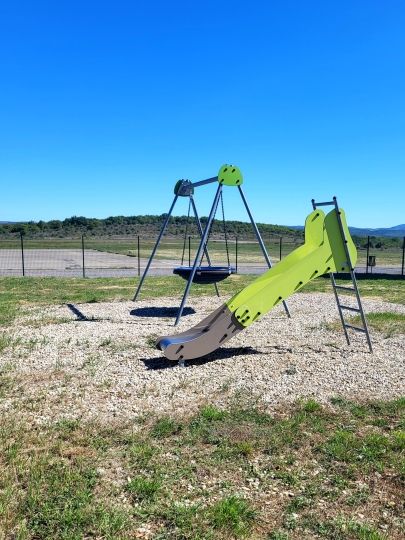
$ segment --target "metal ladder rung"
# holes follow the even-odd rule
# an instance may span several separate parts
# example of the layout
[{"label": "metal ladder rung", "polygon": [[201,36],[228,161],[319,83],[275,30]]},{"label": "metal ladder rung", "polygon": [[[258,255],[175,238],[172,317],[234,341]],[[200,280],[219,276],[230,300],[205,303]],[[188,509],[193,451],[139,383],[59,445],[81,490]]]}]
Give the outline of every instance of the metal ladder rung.
[{"label": "metal ladder rung", "polygon": [[355,292],[355,288],[353,287],[348,287],[339,285],[335,285],[335,288],[339,290]]},{"label": "metal ladder rung", "polygon": [[333,206],[335,205],[335,201],[321,202],[315,202],[314,200],[314,204],[316,207],[321,206],[328,206],[333,205]]},{"label": "metal ladder rung", "polygon": [[359,313],[361,313],[361,310],[359,308],[355,308],[353,307],[340,304],[339,304],[341,309],[343,309]]},{"label": "metal ladder rung", "polygon": [[365,329],[363,328],[352,325],[346,323],[343,325],[347,328],[349,328],[360,332],[367,333]]}]

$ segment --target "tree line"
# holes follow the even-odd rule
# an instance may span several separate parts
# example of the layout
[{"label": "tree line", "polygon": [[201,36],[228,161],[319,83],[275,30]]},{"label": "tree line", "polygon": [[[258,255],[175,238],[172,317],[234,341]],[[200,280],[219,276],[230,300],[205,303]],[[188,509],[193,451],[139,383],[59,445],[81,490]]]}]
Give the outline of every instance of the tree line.
[{"label": "tree line", "polygon": [[[157,234],[167,214],[162,215],[112,216],[104,219],[88,218],[81,216],[74,216],[62,220],[19,222],[21,223],[8,223],[0,225],[0,235],[4,237],[20,234],[38,238],[53,237],[67,238],[81,235],[96,236],[130,235],[153,236]],[[170,236],[182,235],[186,233],[192,235],[199,234],[194,219],[184,216],[172,216],[166,233]],[[254,236],[251,224],[247,222],[237,221],[226,221],[225,229],[228,235],[245,237]],[[257,224],[263,234],[272,234],[297,238],[302,238],[302,231],[297,230],[282,226],[267,224]],[[225,234],[223,222],[215,219],[212,226],[211,234],[221,236]],[[204,229],[207,222],[208,217],[201,217],[201,223]]]}]

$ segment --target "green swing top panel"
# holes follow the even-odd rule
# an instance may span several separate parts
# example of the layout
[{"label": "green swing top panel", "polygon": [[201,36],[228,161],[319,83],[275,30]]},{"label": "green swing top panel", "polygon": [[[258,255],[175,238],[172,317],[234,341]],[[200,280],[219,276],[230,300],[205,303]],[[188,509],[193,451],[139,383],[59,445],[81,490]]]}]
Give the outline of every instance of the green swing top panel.
[{"label": "green swing top panel", "polygon": [[232,186],[238,186],[242,185],[243,181],[243,176],[239,168],[234,165],[224,164],[220,169],[218,173],[218,182],[223,185]]},{"label": "green swing top panel", "polygon": [[305,242],[276,265],[230,299],[227,303],[228,308],[235,314],[236,318],[243,326],[247,327],[282,301],[301,288],[310,281],[323,274],[333,272],[348,272],[355,264],[357,260],[357,251],[349,233],[343,209],[339,210],[345,238],[346,238],[350,261],[348,261],[344,244],[335,209],[326,215],[322,210],[316,209],[306,218],[305,227]]}]

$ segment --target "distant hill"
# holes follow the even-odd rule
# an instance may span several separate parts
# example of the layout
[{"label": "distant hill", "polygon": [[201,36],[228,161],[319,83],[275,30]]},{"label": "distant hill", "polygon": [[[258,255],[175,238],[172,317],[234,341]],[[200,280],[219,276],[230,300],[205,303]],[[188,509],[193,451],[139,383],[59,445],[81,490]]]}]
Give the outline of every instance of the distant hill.
[{"label": "distant hill", "polygon": [[370,228],[362,228],[350,227],[351,233],[358,236],[365,236],[388,237],[398,237],[405,236],[405,224],[401,224],[393,227],[387,228],[378,228],[374,229]]},{"label": "distant hill", "polygon": [[[388,228],[375,228],[377,229],[370,228],[366,228],[348,227],[352,235],[361,237],[365,237],[367,236],[396,238],[405,236],[405,223],[400,225],[395,226]],[[289,226],[289,228],[297,230],[302,230],[305,228],[302,226]]]}]

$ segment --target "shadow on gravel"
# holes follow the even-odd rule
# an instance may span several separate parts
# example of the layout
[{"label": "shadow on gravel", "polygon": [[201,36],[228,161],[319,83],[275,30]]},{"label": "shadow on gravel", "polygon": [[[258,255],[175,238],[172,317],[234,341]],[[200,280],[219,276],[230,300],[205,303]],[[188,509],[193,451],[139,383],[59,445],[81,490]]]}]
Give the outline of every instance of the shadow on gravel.
[{"label": "shadow on gravel", "polygon": [[[144,317],[177,317],[179,307],[146,307],[144,308],[137,308],[130,311],[130,315]],[[183,316],[191,315],[196,313],[194,309],[186,306],[183,310]]]},{"label": "shadow on gravel", "polygon": [[88,321],[92,320],[90,319],[81,311],[73,304],[67,303],[69,304],[66,304],[70,311],[76,316],[78,321]]},{"label": "shadow on gravel", "polygon": [[107,320],[109,319],[104,319],[93,317],[93,316],[89,318],[78,308],[73,304],[68,303],[66,305],[73,314],[77,317],[76,319],[77,321],[86,322],[98,322],[102,320]]},{"label": "shadow on gravel", "polygon": [[[188,360],[185,362],[185,366],[199,366],[218,360],[230,358],[243,355],[251,355],[262,354],[252,347],[231,347],[229,348],[221,348],[214,352],[204,357],[198,359]],[[176,361],[172,361],[160,356],[150,358],[141,358],[141,360],[149,370],[159,370],[177,367],[178,363]]]}]

